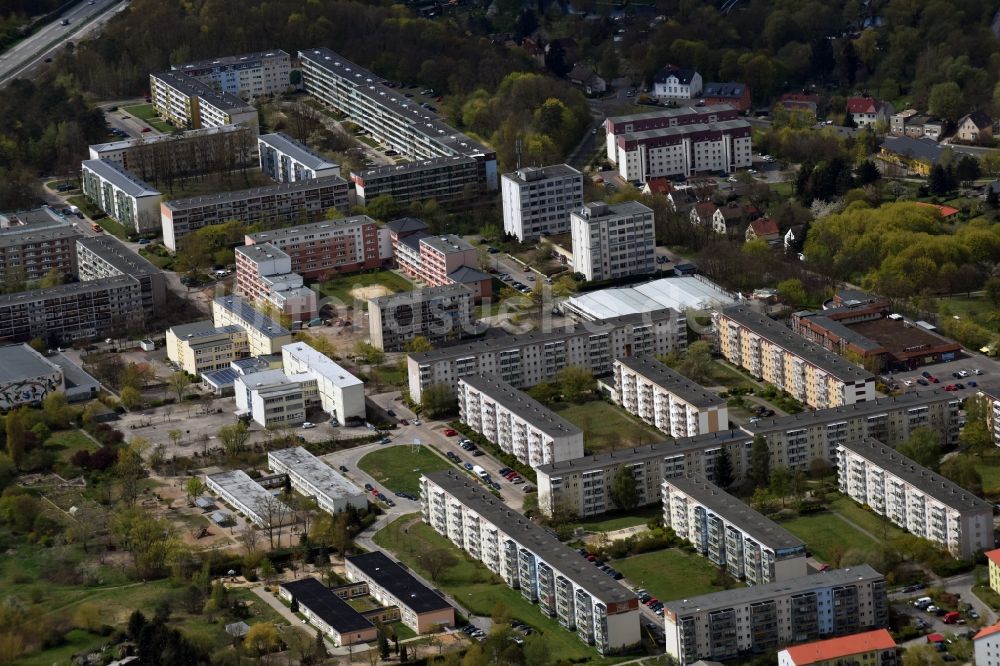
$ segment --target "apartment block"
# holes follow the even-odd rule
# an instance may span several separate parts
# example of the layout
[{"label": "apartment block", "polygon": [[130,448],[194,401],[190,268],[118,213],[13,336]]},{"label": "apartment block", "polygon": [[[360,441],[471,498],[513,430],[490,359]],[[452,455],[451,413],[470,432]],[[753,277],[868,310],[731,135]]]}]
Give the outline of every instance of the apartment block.
[{"label": "apartment block", "polygon": [[974,651],[974,663],[978,666],[1000,666],[1000,624],[995,624],[982,629],[973,637]]},{"label": "apartment block", "polygon": [[608,280],[635,275],[650,274],[656,271],[654,213],[651,209],[636,201],[627,201],[615,204],[589,203],[570,213],[570,227],[573,251],[573,270],[584,275],[588,281]]},{"label": "apartment block", "polygon": [[778,666],[836,666],[850,664],[856,664],[860,666],[897,666],[897,646],[891,634],[885,628],[808,643],[787,648],[778,652]]},{"label": "apartment block", "polygon": [[988,383],[981,383],[977,393],[977,397],[985,402],[985,408],[987,425],[992,435],[994,444],[1000,447],[1000,383],[992,382]]},{"label": "apartment block", "polygon": [[364,418],[366,413],[363,382],[328,357],[303,342],[294,342],[283,346],[281,350],[283,367],[287,374],[310,376],[316,383],[320,405],[325,412],[342,425],[355,418]]},{"label": "apartment block", "polygon": [[250,128],[256,133],[258,126],[258,116],[256,108],[229,92],[217,92],[212,86],[177,71],[166,71],[150,75],[150,100],[160,116],[182,130],[242,124]]},{"label": "apartment block", "polygon": [[518,390],[494,375],[470,375],[459,379],[457,394],[461,421],[509,454],[531,467],[579,458],[584,455],[583,431],[523,392]]},{"label": "apartment block", "polygon": [[345,212],[349,206],[347,182],[336,176],[328,176],[309,180],[167,201],[161,204],[160,213],[164,243],[169,249],[176,251],[180,239],[189,233],[205,226],[213,225],[236,219],[249,226],[253,225],[276,226],[296,221],[311,222],[321,220],[332,207]]},{"label": "apartment block", "polygon": [[326,280],[335,275],[380,268],[392,259],[392,250],[388,230],[379,226],[374,219],[366,215],[358,215],[348,217],[246,234],[245,241],[247,245],[268,243],[286,253],[291,258],[291,270],[308,279]]},{"label": "apartment block", "polygon": [[764,315],[745,306],[736,306],[725,309],[717,315],[716,328],[719,339],[719,349],[726,360],[749,371],[752,375],[771,384],[812,408],[821,409],[873,400],[875,396],[875,378],[872,373],[823,348],[796,335],[788,328]]},{"label": "apartment block", "polygon": [[462,284],[472,290],[476,302],[492,295],[492,277],[479,269],[479,252],[461,237],[451,234],[433,235],[428,232],[429,228],[425,223],[414,218],[400,218],[387,224],[392,251],[398,267],[403,273],[427,286],[435,287],[456,284]]},{"label": "apartment block", "polygon": [[474,299],[472,290],[459,283],[440,287],[430,287],[373,298],[368,301],[369,329],[370,343],[380,349],[387,351],[402,351],[410,341],[419,336],[425,338],[434,346],[444,342],[472,335],[474,319]]},{"label": "apartment block", "polygon": [[298,425],[306,421],[306,413],[309,406],[318,402],[318,393],[315,379],[306,375],[290,375],[280,370],[266,370],[239,376],[234,380],[234,395],[238,415],[247,416],[264,428],[278,428]]},{"label": "apartment block", "polygon": [[921,466],[877,440],[869,438],[859,442],[843,443],[838,447],[838,481],[841,492],[911,533],[935,543],[958,558],[968,558],[981,551],[994,548],[992,505],[943,477]]},{"label": "apartment block", "polygon": [[218,92],[238,96],[245,99],[250,99],[262,96],[285,93],[290,87],[291,57],[287,52],[278,49],[269,51],[210,59],[185,63],[171,64],[171,70],[183,73],[211,87]]},{"label": "apartment block", "polygon": [[644,355],[615,359],[613,370],[617,402],[628,412],[638,416],[673,438],[688,437],[728,429],[729,425],[727,401],[674,371],[654,358]]},{"label": "apartment block", "polygon": [[443,121],[440,116],[410,100],[398,91],[385,85],[382,78],[326,48],[317,48],[299,51],[304,86],[307,92],[321,102],[338,110],[369,132],[375,139],[416,160],[431,160],[442,157],[460,157],[473,158],[477,164],[479,189],[493,192],[499,187],[495,152],[463,134]]},{"label": "apartment block", "polygon": [[818,574],[667,602],[664,609],[666,636],[666,653],[682,666],[687,666],[701,659],[720,660],[776,651],[781,646],[832,636],[844,635],[888,626],[889,606],[886,581],[882,575],[866,564],[851,568],[829,570]]},{"label": "apartment block", "polygon": [[269,317],[265,315],[239,296],[218,296],[213,302],[213,322],[216,327],[235,325],[245,330],[247,334],[249,355],[254,356],[277,354],[285,344],[293,342],[291,332]]},{"label": "apartment block", "polygon": [[519,590],[526,600],[537,604],[541,612],[556,619],[565,628],[576,632],[580,639],[596,648],[603,655],[624,651],[640,642],[638,599],[633,592],[611,579],[535,523],[505,505],[468,478],[455,471],[443,471],[421,477],[421,500],[423,521],[502,578],[509,587]]},{"label": "apartment block", "polygon": [[12,283],[40,280],[53,271],[62,276],[77,275],[76,239],[81,236],[71,224],[48,207],[33,210],[0,215],[0,282],[6,281]]},{"label": "apartment block", "polygon": [[362,511],[367,510],[367,498],[364,490],[347,479],[321,460],[301,446],[268,452],[268,468],[277,474],[287,474],[292,489],[305,496],[313,499],[321,510],[330,513],[342,512],[350,506]]},{"label": "apartment block", "polygon": [[419,634],[431,632],[444,627],[452,627],[455,623],[455,609],[439,594],[419,581],[409,569],[390,559],[381,550],[345,557],[345,574],[349,581],[366,583],[372,597],[384,606],[398,606],[403,624]]},{"label": "apartment block", "polygon": [[76,239],[76,247],[78,276],[81,281],[86,281],[126,275],[133,277],[139,282],[142,295],[143,310],[148,319],[163,311],[166,300],[166,286],[164,273],[146,259],[127,247],[117,239],[107,235]]},{"label": "apartment block", "polygon": [[390,195],[398,205],[405,207],[414,202],[432,199],[439,204],[452,207],[471,201],[488,192],[484,180],[483,164],[480,158],[475,156],[454,155],[420,160],[405,163],[375,167],[351,173],[351,179],[355,187],[356,200],[359,205],[365,205],[379,196]]},{"label": "apartment block", "polygon": [[725,569],[728,574],[745,581],[749,585],[757,585],[806,576],[808,572],[806,545],[791,533],[706,479],[692,475],[665,478],[662,491],[664,524],[672,528],[677,535],[691,543],[714,564]]},{"label": "apartment block", "polygon": [[501,176],[501,195],[505,233],[515,236],[522,242],[544,235],[568,233],[570,229],[569,213],[584,206],[582,173],[566,164],[541,167],[525,167]]},{"label": "apartment block", "polygon": [[683,315],[671,309],[663,309],[641,314],[630,315],[559,327],[547,332],[534,332],[517,335],[504,335],[422,353],[410,353],[407,358],[409,391],[413,400],[418,401],[424,388],[442,382],[456,391],[459,378],[475,374],[493,374],[516,388],[527,388],[552,378],[566,366],[579,366],[590,370],[596,375],[610,374],[615,359],[640,354],[665,354],[686,349],[686,321]]},{"label": "apartment block", "polygon": [[291,271],[291,260],[287,254],[268,243],[240,247],[235,248],[236,272],[236,291],[257,307],[270,312],[278,312],[289,317],[294,322],[311,321],[318,313],[318,301],[316,292],[306,287],[302,276]]},{"label": "apartment block", "polygon": [[752,166],[752,130],[748,121],[740,118],[735,108],[725,104],[694,107],[667,108],[651,112],[609,118],[605,121],[607,158],[618,167],[621,176],[627,180],[645,182],[648,178],[659,177],[689,176],[697,173],[730,172]]},{"label": "apartment block", "polygon": [[140,233],[157,231],[159,226],[162,194],[115,163],[99,160],[86,160],[81,163],[81,186],[83,193],[95,206],[128,229]]},{"label": "apartment block", "polygon": [[990,588],[995,592],[1000,593],[1000,549],[993,549],[984,553],[987,559],[988,571],[988,583]]},{"label": "apartment block", "polygon": [[234,325],[217,327],[209,320],[170,327],[166,333],[166,346],[168,359],[190,375],[200,378],[203,373],[229,368],[232,361],[250,356],[246,332],[241,327]]},{"label": "apartment block", "polygon": [[319,155],[300,142],[283,133],[279,132],[259,136],[257,140],[260,166],[262,172],[276,182],[283,183],[293,182],[327,176],[341,176],[339,165]]}]

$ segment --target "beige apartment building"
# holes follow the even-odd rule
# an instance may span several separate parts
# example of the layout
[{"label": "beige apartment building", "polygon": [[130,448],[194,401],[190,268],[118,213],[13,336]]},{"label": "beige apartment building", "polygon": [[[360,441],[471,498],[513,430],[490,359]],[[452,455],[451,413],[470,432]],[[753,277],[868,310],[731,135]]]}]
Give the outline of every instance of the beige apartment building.
[{"label": "beige apartment building", "polygon": [[172,327],[166,331],[166,345],[168,358],[190,376],[200,377],[202,373],[228,368],[232,361],[249,356],[249,346],[246,331],[235,324],[217,327],[210,321],[206,320]]},{"label": "beige apartment building", "polygon": [[223,327],[233,325],[240,327],[246,332],[249,356],[260,356],[280,353],[283,346],[293,341],[291,332],[238,296],[229,295],[216,298],[213,302],[213,322],[216,327]]}]

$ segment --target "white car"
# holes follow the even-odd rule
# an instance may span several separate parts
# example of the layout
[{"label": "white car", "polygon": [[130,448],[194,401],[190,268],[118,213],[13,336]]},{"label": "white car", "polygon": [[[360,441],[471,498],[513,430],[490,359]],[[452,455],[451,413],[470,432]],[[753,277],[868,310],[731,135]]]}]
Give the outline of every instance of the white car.
[{"label": "white car", "polygon": [[912,380],[908,379],[903,381],[904,385],[908,387],[913,386],[914,382]]},{"label": "white car", "polygon": [[958,371],[959,376],[963,378],[968,376],[969,372],[963,369]]},{"label": "white car", "polygon": [[304,429],[309,429],[314,428],[316,427],[314,423],[306,421],[302,423],[301,428]]},{"label": "white car", "polygon": [[981,375],[983,374],[983,370],[979,368],[975,368],[973,371],[973,374],[977,375]]}]

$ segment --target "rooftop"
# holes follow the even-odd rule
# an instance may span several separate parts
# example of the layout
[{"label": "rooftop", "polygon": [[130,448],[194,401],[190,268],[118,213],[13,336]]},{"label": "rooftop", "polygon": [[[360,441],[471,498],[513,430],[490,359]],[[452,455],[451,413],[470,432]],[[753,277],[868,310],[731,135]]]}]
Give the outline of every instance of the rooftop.
[{"label": "rooftop", "polygon": [[9,306],[25,302],[42,301],[93,292],[117,290],[124,288],[139,288],[139,283],[137,279],[128,275],[118,275],[111,277],[76,282],[45,288],[0,295],[0,307]]},{"label": "rooftop", "polygon": [[161,273],[160,269],[146,259],[127,247],[117,239],[107,234],[88,237],[82,237],[77,240],[77,246],[85,248],[116,269],[127,275],[152,275]]},{"label": "rooftop", "polygon": [[492,279],[490,275],[474,267],[465,265],[467,266],[461,266],[448,274],[448,278],[457,283],[465,284],[482,282]]},{"label": "rooftop", "polygon": [[194,69],[203,69],[218,66],[227,66],[255,62],[265,58],[280,57],[290,58],[289,54],[280,49],[273,49],[275,50],[256,52],[247,54],[231,56],[221,56],[217,58],[174,64],[171,65],[171,69],[180,71]]},{"label": "rooftop", "polygon": [[710,115],[722,112],[731,112],[735,110],[732,106],[725,104],[718,105],[694,106],[682,106],[675,108],[664,108],[654,111],[610,117],[605,121],[613,126],[640,121],[696,115]]},{"label": "rooftop", "polygon": [[469,478],[453,470],[430,473],[424,477],[444,490],[468,508],[506,533],[523,547],[531,551],[563,575],[588,592],[596,599],[606,604],[625,602],[635,598],[635,594],[610,578],[547,531],[521,514],[507,507],[501,500],[494,497]]},{"label": "rooftop", "polygon": [[883,139],[883,149],[898,155],[927,161],[931,164],[937,164],[941,156],[942,149],[937,142],[929,138],[915,138],[907,136],[888,136]]},{"label": "rooftop", "polygon": [[270,338],[274,338],[291,335],[290,331],[269,317],[257,310],[250,304],[238,296],[231,295],[217,297],[213,303],[213,309],[222,309],[231,313],[247,325]]},{"label": "rooftop", "polygon": [[38,230],[48,228],[71,227],[71,223],[62,215],[46,204],[40,208],[0,213],[0,235],[11,234],[19,234],[29,229],[34,229]]},{"label": "rooftop", "polygon": [[429,229],[428,225],[421,220],[411,217],[405,217],[389,221],[386,225],[387,228],[396,233],[410,233],[424,231]]},{"label": "rooftop", "polygon": [[166,201],[162,204],[172,211],[180,211],[215,205],[237,202],[257,198],[279,196],[291,193],[304,192],[330,187],[346,186],[346,181],[338,176],[331,175],[312,179],[287,183],[278,183],[262,187],[177,199]]},{"label": "rooftop", "polygon": [[310,169],[319,170],[337,168],[339,165],[318,154],[299,141],[281,132],[262,135],[258,137],[258,144],[266,145],[289,156],[297,162]]},{"label": "rooftop", "polygon": [[356,631],[375,628],[373,624],[345,601],[335,594],[316,578],[310,577],[287,583],[282,583],[281,587],[288,591],[299,604],[307,608],[335,631],[341,634]]},{"label": "rooftop", "polygon": [[746,84],[735,82],[709,82],[704,84],[702,93],[703,97],[710,98],[721,98],[738,99],[743,96],[746,89]]},{"label": "rooftop", "polygon": [[258,244],[237,246],[234,251],[248,260],[258,264],[261,262],[271,260],[290,259],[289,255],[279,248],[268,242],[256,243]]},{"label": "rooftop", "polygon": [[178,339],[185,340],[194,340],[226,333],[237,333],[243,330],[240,326],[234,325],[229,325],[216,328],[211,320],[205,320],[186,324],[173,326],[169,329]]},{"label": "rooftop", "polygon": [[93,160],[84,160],[81,164],[82,168],[91,171],[102,179],[107,181],[130,196],[138,197],[162,196],[160,192],[136,177],[116,164],[104,160],[97,159]]},{"label": "rooftop", "polygon": [[0,346],[0,383],[6,386],[56,372],[61,373],[60,367],[47,359],[41,354],[26,344]]},{"label": "rooftop", "polygon": [[574,296],[565,302],[565,306],[592,319],[600,319],[670,308],[680,311],[691,309],[709,309],[729,306],[737,302],[734,296],[704,277],[684,276],[657,279],[632,286],[603,289]]},{"label": "rooftop", "polygon": [[400,292],[369,299],[369,307],[381,308],[394,307],[399,305],[417,303],[424,301],[430,301],[440,298],[446,298],[466,295],[471,298],[473,291],[461,284],[452,284],[435,287],[418,288],[411,291]]},{"label": "rooftop", "polygon": [[325,220],[313,223],[247,234],[247,238],[251,239],[256,243],[270,242],[279,248],[282,243],[296,240],[305,234],[321,234],[339,229],[353,227],[365,224],[376,224],[375,220],[366,215],[357,215],[337,219]]},{"label": "rooftop", "polygon": [[79,365],[62,352],[58,352],[51,355],[48,360],[57,365],[62,369],[65,383],[67,390],[82,387],[94,386],[99,388],[101,385],[99,381],[88,373]]},{"label": "rooftop", "polygon": [[497,376],[476,374],[462,377],[459,381],[486,395],[539,430],[554,438],[581,434],[581,430],[525,393],[515,388]]},{"label": "rooftop", "polygon": [[693,123],[626,133],[617,135],[619,141],[639,140],[660,138],[674,136],[685,136],[692,133],[727,131],[738,129],[750,129],[750,123],[743,119],[731,119],[705,123]]},{"label": "rooftop", "polygon": [[476,157],[460,155],[453,155],[433,158],[421,159],[397,164],[377,166],[351,173],[362,181],[383,177],[423,171],[429,171],[443,168],[457,164],[478,164]]},{"label": "rooftop", "polygon": [[176,142],[236,131],[248,131],[247,127],[243,125],[222,125],[188,130],[179,133],[167,134],[145,134],[137,138],[129,138],[116,141],[93,144],[89,146],[90,150],[99,153],[114,152],[141,145]]},{"label": "rooftop", "polygon": [[683,68],[673,65],[666,65],[658,71],[653,81],[659,83],[665,82],[668,77],[672,76],[677,78],[678,82],[684,84],[689,84],[697,73],[694,69]]},{"label": "rooftop", "polygon": [[788,647],[785,650],[796,666],[803,666],[820,662],[835,661],[843,658],[878,650],[892,650],[896,649],[896,644],[888,630],[884,629],[875,630]]},{"label": "rooftop", "polygon": [[54,225],[50,226],[34,225],[18,226],[0,230],[0,247],[14,247],[32,243],[42,243],[75,238],[81,235],[68,222],[58,226]]},{"label": "rooftop", "polygon": [[581,209],[571,211],[571,218],[591,221],[596,221],[608,217],[627,216],[651,214],[653,210],[637,201],[628,201],[610,204],[602,201],[585,203]]},{"label": "rooftop", "polygon": [[[328,497],[333,499],[364,495],[364,491],[353,483],[344,477],[320,459],[314,456],[301,446],[275,451],[268,452],[268,457],[284,465],[303,477],[307,482]],[[269,466],[274,470],[274,466],[269,461]]]},{"label": "rooftop", "polygon": [[686,402],[696,407],[706,408],[726,405],[726,400],[675,371],[652,356],[641,355],[617,359],[615,363],[620,364],[643,376],[657,386],[677,396]]},{"label": "rooftop", "polygon": [[347,562],[353,565],[391,594],[400,602],[418,614],[450,608],[450,604],[432,590],[421,583],[405,568],[380,551],[373,551],[366,553],[347,557]]},{"label": "rooftop", "polygon": [[[260,510],[266,503],[279,502],[272,493],[259,484],[242,470],[237,469],[209,475],[205,477],[220,487],[244,506],[256,512]],[[284,515],[290,515],[290,510],[286,506]],[[262,519],[266,520],[268,516],[260,515]]]},{"label": "rooftop", "polygon": [[304,342],[293,342],[282,347],[282,355],[292,357],[307,366],[311,372],[321,376],[339,388],[344,388],[363,385],[363,382],[331,359]]},{"label": "rooftop", "polygon": [[429,235],[423,236],[420,240],[421,243],[444,254],[448,254],[458,252],[463,252],[474,249],[473,246],[459,236],[452,234],[446,234],[444,235]]},{"label": "rooftop", "polygon": [[540,167],[524,167],[515,171],[503,174],[504,178],[522,185],[528,183],[553,178],[563,178],[573,176],[582,178],[581,172],[574,168],[566,164],[559,164]]},{"label": "rooftop", "polygon": [[973,641],[987,637],[1000,632],[1000,623],[983,628],[973,637]]},{"label": "rooftop", "polygon": [[167,70],[150,76],[162,81],[166,84],[186,95],[198,97],[212,106],[224,111],[253,111],[254,107],[235,95],[217,91],[207,84],[203,83],[192,77],[178,71]]}]

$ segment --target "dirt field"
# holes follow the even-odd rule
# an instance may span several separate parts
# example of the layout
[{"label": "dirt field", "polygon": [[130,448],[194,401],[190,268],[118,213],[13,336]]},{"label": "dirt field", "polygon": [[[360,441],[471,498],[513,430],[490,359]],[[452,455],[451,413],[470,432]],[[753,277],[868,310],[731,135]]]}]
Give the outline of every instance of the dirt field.
[{"label": "dirt field", "polygon": [[373,298],[376,298],[393,293],[390,289],[382,285],[370,285],[368,286],[356,287],[350,290],[350,294],[357,300],[366,301]]}]

